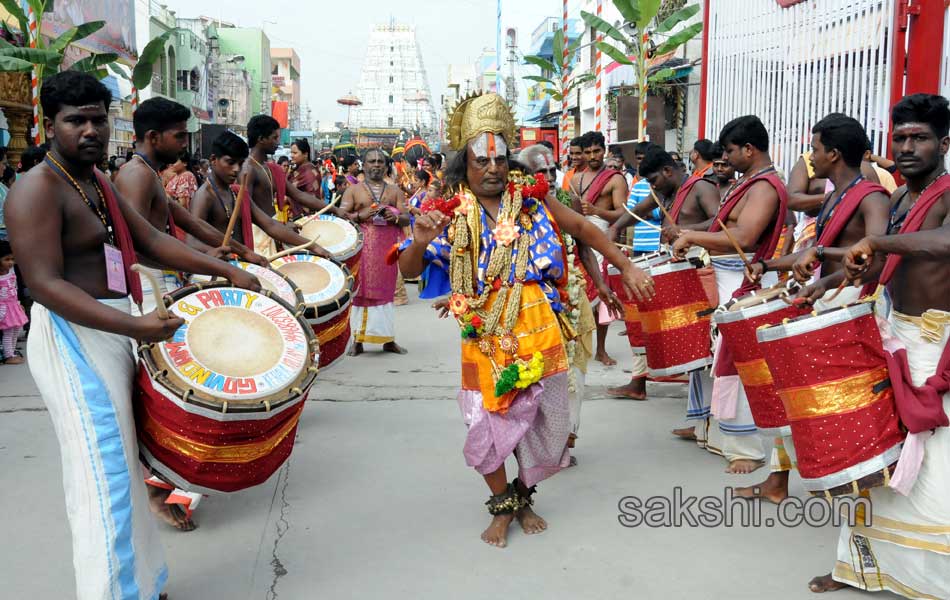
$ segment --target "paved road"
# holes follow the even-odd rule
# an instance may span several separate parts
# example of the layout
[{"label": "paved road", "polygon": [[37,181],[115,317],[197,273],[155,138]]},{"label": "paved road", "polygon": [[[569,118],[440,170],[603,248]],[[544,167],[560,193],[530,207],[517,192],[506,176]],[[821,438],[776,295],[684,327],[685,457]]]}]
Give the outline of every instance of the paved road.
[{"label": "paved road", "polygon": [[[684,411],[684,387],[673,383],[651,386],[652,400],[642,403],[603,398],[604,387],[625,382],[628,351],[612,327],[609,348],[622,363],[617,368],[593,370],[576,455],[581,465],[540,484],[536,510],[550,521],[550,531],[530,538],[513,529],[507,550],[486,547],[477,537],[489,519],[483,505],[488,493],[479,476],[464,465],[461,450],[465,434],[454,399],[458,377],[458,332],[452,323],[436,321],[427,305],[415,299],[409,306],[397,308],[398,338],[411,352],[401,357],[373,353],[346,361],[321,376],[302,417],[295,450],[288,463],[264,485],[236,494],[206,498],[196,514],[201,527],[193,533],[163,532],[171,574],[169,590],[173,600],[445,598],[584,599],[676,598],[813,599],[805,584],[812,575],[829,572],[838,532],[830,527],[625,528],[618,523],[618,500],[625,496],[671,496],[674,486],[683,486],[685,495],[723,495],[724,485],[750,483],[765,476],[762,472],[743,477],[724,475],[722,460],[668,435]],[[70,542],[64,510],[59,455],[52,428],[26,367],[0,366],[0,478],[3,543],[0,547],[0,598],[73,599]],[[851,590],[834,594],[835,600],[863,597]],[[763,507],[762,517],[776,516],[774,507]],[[805,498],[801,485],[793,480],[793,492]]]}]

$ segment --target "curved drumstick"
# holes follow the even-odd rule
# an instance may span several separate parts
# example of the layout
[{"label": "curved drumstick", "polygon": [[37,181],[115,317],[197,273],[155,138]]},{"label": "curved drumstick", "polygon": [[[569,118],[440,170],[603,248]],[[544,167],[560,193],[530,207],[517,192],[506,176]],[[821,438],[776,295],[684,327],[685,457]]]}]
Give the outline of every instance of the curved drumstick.
[{"label": "curved drumstick", "polygon": [[635,219],[641,223],[657,231],[662,231],[662,228],[653,224],[637,215],[633,212],[624,204],[624,209]]},{"label": "curved drumstick", "polygon": [[[828,302],[830,302],[837,298],[844,289],[855,282],[857,280],[852,280],[845,276],[845,277],[831,296],[829,297]],[[859,260],[855,261],[859,264],[864,263],[867,259],[867,255],[862,255]]]},{"label": "curved drumstick", "polygon": [[284,250],[273,255],[267,258],[268,262],[271,262],[276,259],[293,253],[298,252],[307,248],[316,242],[319,238],[321,234],[317,234],[308,242],[292,248]]},{"label": "curved drumstick", "polygon": [[342,197],[342,196],[334,194],[331,199],[329,203],[323,208],[314,214],[304,218],[302,222],[297,225],[301,226],[301,227],[309,223],[325,213]]},{"label": "curved drumstick", "polygon": [[651,186],[650,194],[654,201],[657,205],[667,221],[672,225],[676,225],[672,218],[670,214],[667,210],[663,204],[655,194]]},{"label": "curved drumstick", "polygon": [[169,316],[160,291],[160,285],[154,275],[141,265],[136,263],[130,266],[132,270],[149,280],[154,297],[159,318],[165,320],[169,318]]}]

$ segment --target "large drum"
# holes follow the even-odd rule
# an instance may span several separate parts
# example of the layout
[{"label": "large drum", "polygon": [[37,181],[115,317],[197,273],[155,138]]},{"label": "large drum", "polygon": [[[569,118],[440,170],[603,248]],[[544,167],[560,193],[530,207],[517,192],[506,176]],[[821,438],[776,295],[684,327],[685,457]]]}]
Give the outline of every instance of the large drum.
[{"label": "large drum", "polygon": [[711,363],[710,338],[710,321],[712,311],[698,275],[696,266],[688,261],[672,262],[651,266],[647,269],[655,283],[655,297],[645,302],[637,301],[641,325],[645,336],[648,372],[651,377],[665,377],[682,374],[704,367]]},{"label": "large drum", "polygon": [[[287,276],[275,270],[252,263],[231,259],[230,263],[256,276],[260,282],[263,289],[270,291],[274,296],[278,297],[294,308],[296,313],[304,308],[304,300],[301,290]],[[211,277],[203,275],[192,275],[191,282],[210,282]]]},{"label": "large drum", "polygon": [[141,457],[155,474],[180,488],[200,493],[236,491],[262,483],[290,456],[303,403],[317,373],[317,341],[306,321],[295,315],[291,307],[269,291],[258,293],[236,288],[226,281],[185,286],[166,296],[169,312],[186,320],[171,339],[164,342],[139,346],[140,368],[136,379],[135,412]]},{"label": "large drum", "polygon": [[[642,355],[646,353],[646,344],[640,320],[639,311],[635,301],[624,292],[620,278],[622,273],[610,263],[607,268],[608,281],[613,289],[620,299],[624,307],[624,318],[626,333],[631,350],[635,354]],[[666,251],[658,251],[636,257],[631,261],[641,269],[647,269],[651,266],[662,264],[672,259],[672,255]]]},{"label": "large drum", "polygon": [[355,281],[358,277],[360,256],[363,248],[363,234],[361,229],[345,219],[332,215],[325,214],[318,217],[305,217],[295,222],[300,228],[301,235],[309,240],[319,234],[317,243],[331,253],[336,261],[346,264]]},{"label": "large drum", "polygon": [[756,330],[763,326],[771,325],[805,314],[809,310],[787,302],[789,292],[783,284],[764,290],[756,291],[728,302],[724,311],[715,312],[714,319],[723,343],[729,348],[748,400],[755,424],[763,433],[773,436],[783,436],[792,435],[782,401],[775,389],[772,377],[756,338]]},{"label": "large drum", "polygon": [[302,291],[305,308],[305,317],[319,341],[321,349],[319,367],[324,368],[329,367],[344,355],[351,337],[350,322],[350,312],[355,280],[347,267],[321,257],[306,253],[297,253],[275,259],[271,264],[274,269],[290,278]]},{"label": "large drum", "polygon": [[901,431],[879,331],[875,320],[873,302],[860,303],[811,314],[758,330],[757,337],[790,423],[800,475],[807,490],[828,495],[855,493],[884,484],[888,479],[900,454],[905,433]]}]

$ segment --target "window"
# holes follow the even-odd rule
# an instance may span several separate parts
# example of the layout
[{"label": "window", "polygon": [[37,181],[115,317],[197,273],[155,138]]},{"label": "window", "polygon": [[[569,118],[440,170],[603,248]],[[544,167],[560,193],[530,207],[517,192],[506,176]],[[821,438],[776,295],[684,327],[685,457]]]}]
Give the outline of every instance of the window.
[{"label": "window", "polygon": [[394,66],[394,61],[391,60],[389,64],[390,64],[391,67]]},{"label": "window", "polygon": [[394,82],[394,78],[393,76],[389,76],[389,83],[393,83]]},{"label": "window", "polygon": [[177,89],[183,91],[189,89],[189,71],[179,70],[177,73]]},{"label": "window", "polygon": [[389,103],[392,104],[394,103],[394,97],[393,95],[389,95]]},{"label": "window", "polygon": [[394,119],[391,115],[389,118],[388,116],[388,125],[389,127],[393,127],[394,123]]}]

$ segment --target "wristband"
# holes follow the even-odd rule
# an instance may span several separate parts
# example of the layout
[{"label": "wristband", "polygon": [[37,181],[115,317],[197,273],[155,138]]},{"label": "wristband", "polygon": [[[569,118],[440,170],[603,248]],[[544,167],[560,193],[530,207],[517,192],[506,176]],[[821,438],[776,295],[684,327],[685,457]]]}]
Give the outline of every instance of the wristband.
[{"label": "wristband", "polygon": [[765,260],[760,258],[757,262],[762,265],[763,273],[768,272],[769,268]]},{"label": "wristband", "polygon": [[825,258],[824,250],[825,250],[824,246],[820,245],[816,246],[816,258],[818,262],[823,263]]}]

